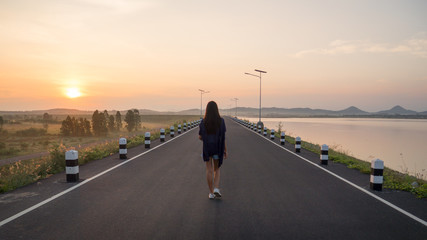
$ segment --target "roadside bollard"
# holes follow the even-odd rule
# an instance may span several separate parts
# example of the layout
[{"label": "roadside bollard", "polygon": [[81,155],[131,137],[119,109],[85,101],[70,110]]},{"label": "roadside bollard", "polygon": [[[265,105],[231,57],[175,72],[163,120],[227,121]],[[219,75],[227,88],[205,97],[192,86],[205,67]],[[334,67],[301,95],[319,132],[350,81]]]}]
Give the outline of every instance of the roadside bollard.
[{"label": "roadside bollard", "polygon": [[261,125],[258,125],[258,133],[261,134],[261,129],[262,131],[261,126]]},{"label": "roadside bollard", "polygon": [[382,160],[378,159],[371,161],[371,169],[370,184],[370,188],[373,190],[382,191],[383,179],[384,162]]},{"label": "roadside bollard", "polygon": [[300,153],[301,149],[301,139],[299,136],[295,138],[295,152]]},{"label": "roadside bollard", "polygon": [[170,129],[170,137],[174,137],[174,126],[171,126]]},{"label": "roadside bollard", "polygon": [[120,138],[119,141],[119,158],[122,159],[127,159],[127,139],[125,138]]},{"label": "roadside bollard", "polygon": [[285,132],[281,132],[281,140],[280,138],[281,145],[285,145]]},{"label": "roadside bollard", "polygon": [[324,143],[321,147],[321,154],[320,156],[321,164],[326,165],[328,165],[328,146],[325,144]]},{"label": "roadside bollard", "polygon": [[181,134],[181,124],[179,124],[178,127],[178,134]]},{"label": "roadside bollard", "polygon": [[165,141],[165,129],[161,128],[160,131],[160,141],[163,142]]},{"label": "roadside bollard", "polygon": [[150,132],[146,132],[145,135],[145,148],[150,148],[151,140],[151,138],[150,140],[151,136]]},{"label": "roadside bollard", "polygon": [[264,131],[263,135],[266,136],[267,136],[267,129],[268,128],[264,127]]},{"label": "roadside bollard", "polygon": [[79,181],[79,174],[78,155],[78,151],[74,150],[70,150],[65,153],[66,167],[66,178],[67,182],[75,182]]},{"label": "roadside bollard", "polygon": [[275,139],[275,130],[273,129],[271,129],[270,139],[273,140]]},{"label": "roadside bollard", "polygon": [[187,123],[184,123],[183,126],[183,131],[185,132],[187,129]]}]

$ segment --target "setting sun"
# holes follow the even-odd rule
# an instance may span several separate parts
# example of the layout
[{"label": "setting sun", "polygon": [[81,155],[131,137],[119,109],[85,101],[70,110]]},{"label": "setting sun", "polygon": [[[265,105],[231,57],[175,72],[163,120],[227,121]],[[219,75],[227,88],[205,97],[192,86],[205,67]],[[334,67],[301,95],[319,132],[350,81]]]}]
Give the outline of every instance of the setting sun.
[{"label": "setting sun", "polygon": [[68,96],[66,97],[72,98],[76,98],[81,96],[82,95],[79,89],[74,87],[72,88],[68,88],[66,89],[66,93],[64,93]]}]

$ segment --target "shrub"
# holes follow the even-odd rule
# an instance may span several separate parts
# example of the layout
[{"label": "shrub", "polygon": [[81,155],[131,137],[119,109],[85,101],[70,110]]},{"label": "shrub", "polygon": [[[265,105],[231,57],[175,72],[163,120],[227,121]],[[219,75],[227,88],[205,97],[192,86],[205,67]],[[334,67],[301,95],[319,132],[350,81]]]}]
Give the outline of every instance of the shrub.
[{"label": "shrub", "polygon": [[46,171],[51,174],[52,174],[64,171],[65,167],[65,157],[66,147],[62,144],[54,144],[52,148],[49,151],[50,168]]},{"label": "shrub", "polygon": [[46,129],[40,128],[39,129],[35,128],[28,128],[30,129],[21,130],[17,131],[16,134],[17,136],[28,137],[34,137],[46,135],[47,131]]},{"label": "shrub", "polygon": [[10,156],[18,153],[19,152],[21,151],[18,149],[13,148],[15,147],[9,147],[11,148],[0,149],[0,155],[3,156]]},{"label": "shrub", "polygon": [[21,142],[20,145],[22,150],[27,150],[29,146],[29,144],[25,142]]}]

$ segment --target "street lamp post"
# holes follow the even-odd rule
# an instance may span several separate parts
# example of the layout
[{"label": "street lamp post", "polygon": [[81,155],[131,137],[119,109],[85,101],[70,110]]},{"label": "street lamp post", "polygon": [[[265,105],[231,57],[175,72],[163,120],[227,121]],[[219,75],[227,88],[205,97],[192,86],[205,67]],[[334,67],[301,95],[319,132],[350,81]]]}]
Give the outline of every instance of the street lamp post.
[{"label": "street lamp post", "polygon": [[237,102],[239,99],[238,98],[234,98],[230,100],[235,101],[235,118],[237,118]]},{"label": "street lamp post", "polygon": [[259,118],[258,127],[260,124],[263,129],[263,123],[261,121],[261,81],[262,77],[261,74],[263,73],[267,73],[266,71],[262,71],[262,70],[255,69],[254,71],[259,72],[259,76],[254,74],[249,73],[245,73],[245,74],[250,75],[256,77],[258,77],[260,81],[260,86],[259,103]]},{"label": "street lamp post", "polygon": [[209,93],[209,91],[201,90],[203,89],[198,89],[201,93],[201,112],[200,117],[202,118],[203,115],[202,110],[202,95],[205,93]]}]

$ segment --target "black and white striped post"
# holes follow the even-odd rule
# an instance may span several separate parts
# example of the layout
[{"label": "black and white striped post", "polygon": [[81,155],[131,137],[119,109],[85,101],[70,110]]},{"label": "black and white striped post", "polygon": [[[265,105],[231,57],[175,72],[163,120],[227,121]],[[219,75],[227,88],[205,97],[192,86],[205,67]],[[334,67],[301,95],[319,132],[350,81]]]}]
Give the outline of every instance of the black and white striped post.
[{"label": "black and white striped post", "polygon": [[79,181],[79,174],[78,155],[78,151],[74,150],[70,150],[65,153],[66,167],[66,178],[67,182],[75,182]]},{"label": "black and white striped post", "polygon": [[285,145],[285,132],[281,132],[281,140],[280,138],[281,145]]},{"label": "black and white striped post", "polygon": [[275,139],[275,130],[273,129],[271,129],[270,135],[270,139],[273,140]]},{"label": "black and white striped post", "polygon": [[322,166],[323,165],[328,165],[328,145],[324,144],[321,147],[321,153],[320,158]]},{"label": "black and white striped post", "polygon": [[160,131],[160,141],[163,142],[165,141],[165,129],[161,128]]},{"label": "black and white striped post", "polygon": [[145,135],[145,148],[150,148],[151,140],[151,134],[150,132],[146,132]]},{"label": "black and white striped post", "polygon": [[260,125],[258,125],[258,133],[261,134],[262,128],[262,126]]},{"label": "black and white striped post", "polygon": [[378,159],[371,161],[371,167],[370,184],[370,188],[373,190],[382,191],[383,179],[384,162],[382,160]]},{"label": "black and white striped post", "polygon": [[267,128],[265,126],[264,129],[263,135],[266,136],[267,136]]},{"label": "black and white striped post", "polygon": [[178,127],[178,134],[181,134],[181,124],[179,124]]},{"label": "black and white striped post", "polygon": [[120,138],[119,141],[119,158],[122,159],[127,159],[127,139],[125,138]]},{"label": "black and white striped post", "polygon": [[184,123],[183,126],[183,131],[185,132],[187,129],[187,123]]},{"label": "black and white striped post", "polygon": [[300,153],[301,149],[301,139],[299,136],[295,138],[295,152]]},{"label": "black and white striped post", "polygon": [[170,137],[174,137],[175,133],[174,132],[174,126],[171,126],[170,129]]}]

